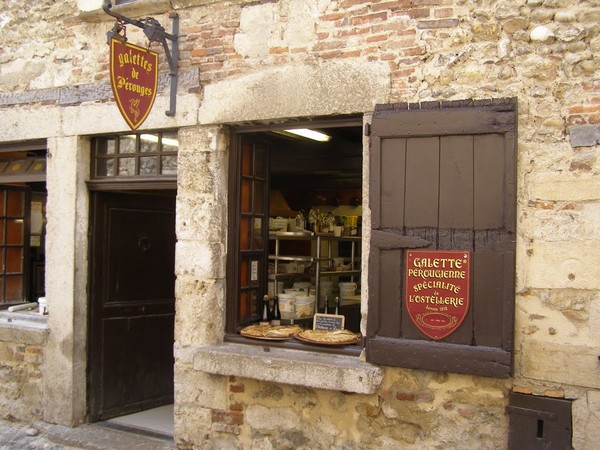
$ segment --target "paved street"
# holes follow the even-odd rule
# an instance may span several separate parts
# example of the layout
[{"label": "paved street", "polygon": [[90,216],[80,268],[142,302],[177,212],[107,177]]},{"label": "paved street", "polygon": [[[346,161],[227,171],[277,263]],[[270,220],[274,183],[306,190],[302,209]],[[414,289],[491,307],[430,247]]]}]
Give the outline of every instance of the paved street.
[{"label": "paved street", "polygon": [[88,425],[82,425],[76,428],[71,428],[58,425],[53,425],[40,422],[34,423],[27,423],[8,420],[0,420],[0,450],[16,450],[35,449],[58,450],[79,449],[102,450],[172,450],[176,448],[171,441],[113,429],[96,424]]}]

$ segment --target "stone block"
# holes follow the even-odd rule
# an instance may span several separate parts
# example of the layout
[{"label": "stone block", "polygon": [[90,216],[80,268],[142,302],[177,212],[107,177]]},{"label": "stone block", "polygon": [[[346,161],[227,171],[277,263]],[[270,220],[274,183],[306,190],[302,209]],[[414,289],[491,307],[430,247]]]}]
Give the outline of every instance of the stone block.
[{"label": "stone block", "polygon": [[600,416],[597,411],[600,411],[600,391],[589,390],[585,395],[574,400],[572,411],[573,415],[572,419],[574,424],[576,424],[573,428],[573,438],[572,443],[574,449],[583,450],[595,450],[600,439]]},{"label": "stone block", "polygon": [[249,405],[246,409],[245,418],[248,425],[255,430],[265,432],[283,430],[291,430],[297,428],[301,421],[301,417],[290,407],[271,408],[256,404],[258,405]]},{"label": "stone block", "polygon": [[[50,136],[56,136],[60,134],[61,121],[62,116],[60,108],[52,106],[45,107],[33,106],[26,106],[22,107],[2,108],[2,127],[0,127],[0,141],[16,141],[38,139],[44,139]],[[30,124],[35,124],[34,128]]]},{"label": "stone block", "polygon": [[176,281],[176,299],[175,338],[178,346],[187,346],[213,344],[220,341],[223,335],[225,310],[224,305],[224,290],[221,282],[215,283],[211,281],[200,281],[196,278],[191,276],[179,276]]},{"label": "stone block", "polygon": [[528,250],[529,260],[525,265],[525,277],[524,284],[530,288],[563,288],[586,289],[600,289],[600,255],[597,250],[600,245],[600,241],[591,240],[580,242],[575,241],[567,242],[538,242],[530,245]]},{"label": "stone block", "polygon": [[[62,108],[62,125],[63,133],[69,136],[104,133],[112,133],[128,131],[129,127],[121,115],[115,102],[105,103],[86,103]],[[164,113],[170,108],[168,95],[158,95],[151,111],[142,127],[149,129],[176,128],[180,126],[188,126],[195,123],[199,102],[198,96],[194,94],[179,94],[177,98],[176,113],[175,117],[169,117]]]},{"label": "stone block", "polygon": [[[356,61],[328,62],[311,65],[292,65],[268,68],[253,74],[211,84],[205,86],[204,98],[199,110],[198,121],[202,124],[224,123],[288,117],[314,116],[336,114],[345,114],[369,111],[378,103],[384,103],[388,100],[390,81],[390,70],[387,64]],[[238,94],[234,97],[230,96],[232,91]]]},{"label": "stone block", "polygon": [[210,375],[193,369],[189,366],[177,363],[175,366],[175,394],[178,409],[200,407],[218,410],[226,410],[228,405],[227,382],[227,378],[225,377]]},{"label": "stone block", "polygon": [[219,243],[214,243],[194,241],[183,241],[179,240],[176,245],[176,254],[175,271],[176,275],[191,275],[201,279],[207,279],[211,280],[224,278],[225,272],[225,252],[223,244]]},{"label": "stone block", "polygon": [[569,127],[570,143],[572,147],[578,147],[593,146],[600,143],[600,125],[574,125]]},{"label": "stone block", "polygon": [[543,381],[547,381],[554,384],[559,383],[566,385],[580,386],[600,389],[600,366],[598,360],[598,349],[590,346],[567,344],[534,340],[524,340],[522,345],[517,369],[522,377]]},{"label": "stone block", "polygon": [[181,240],[196,240],[206,242],[221,242],[225,240],[224,236],[226,231],[227,223],[226,203],[222,202],[212,194],[198,194],[194,195],[182,194],[178,196],[177,202],[176,223],[177,237]]}]

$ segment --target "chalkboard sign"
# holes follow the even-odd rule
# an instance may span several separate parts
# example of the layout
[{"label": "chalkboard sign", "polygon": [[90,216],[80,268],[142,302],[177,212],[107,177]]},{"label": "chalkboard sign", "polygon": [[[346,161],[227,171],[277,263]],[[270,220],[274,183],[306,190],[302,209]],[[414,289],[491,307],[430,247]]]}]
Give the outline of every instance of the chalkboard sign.
[{"label": "chalkboard sign", "polygon": [[313,322],[313,330],[339,330],[344,329],[345,319],[344,315],[324,314],[318,313],[314,315]]}]

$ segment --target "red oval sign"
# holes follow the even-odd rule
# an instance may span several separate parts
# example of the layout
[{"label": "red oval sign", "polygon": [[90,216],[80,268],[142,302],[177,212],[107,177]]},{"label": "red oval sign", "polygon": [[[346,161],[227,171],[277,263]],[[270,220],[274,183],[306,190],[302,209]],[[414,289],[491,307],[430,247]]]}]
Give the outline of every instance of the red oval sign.
[{"label": "red oval sign", "polygon": [[435,340],[443,339],[455,331],[461,324],[469,311],[470,293],[470,251],[449,251],[409,250],[406,255],[406,292],[405,301],[406,309],[416,327],[427,336]]}]

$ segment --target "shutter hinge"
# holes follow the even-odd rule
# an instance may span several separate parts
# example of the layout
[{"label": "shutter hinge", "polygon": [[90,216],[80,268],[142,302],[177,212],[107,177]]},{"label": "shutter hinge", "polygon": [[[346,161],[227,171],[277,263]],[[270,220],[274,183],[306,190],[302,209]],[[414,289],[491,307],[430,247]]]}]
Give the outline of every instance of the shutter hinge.
[{"label": "shutter hinge", "polygon": [[366,136],[370,136],[371,134],[371,125],[370,123],[366,123],[364,127],[364,135]]}]

